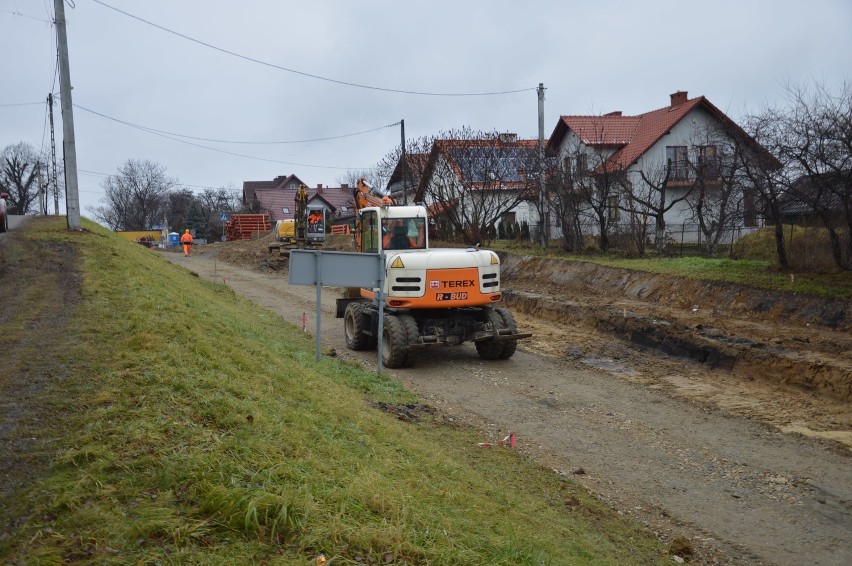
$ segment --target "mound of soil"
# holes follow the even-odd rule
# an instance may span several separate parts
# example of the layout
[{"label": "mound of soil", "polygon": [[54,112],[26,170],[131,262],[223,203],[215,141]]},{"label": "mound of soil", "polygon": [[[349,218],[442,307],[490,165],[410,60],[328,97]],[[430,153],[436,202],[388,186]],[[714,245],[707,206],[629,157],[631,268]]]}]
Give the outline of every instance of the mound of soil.
[{"label": "mound of soil", "polygon": [[820,393],[841,401],[848,401],[852,396],[852,343],[849,333],[850,302],[755,289],[740,285],[704,281],[608,267],[589,263],[552,261],[506,254],[502,259],[504,288],[507,302],[517,310],[540,319],[586,327],[618,337],[632,344],[735,372],[751,379],[758,378]]},{"label": "mound of soil", "polygon": [[644,302],[672,309],[709,311],[720,317],[737,317],[805,326],[814,325],[848,332],[850,321],[850,302],[831,300],[799,294],[770,291],[734,284],[706,281],[603,266],[595,263],[554,261],[506,254],[502,258],[502,278],[504,285],[513,288],[531,289],[561,296],[615,298]]}]

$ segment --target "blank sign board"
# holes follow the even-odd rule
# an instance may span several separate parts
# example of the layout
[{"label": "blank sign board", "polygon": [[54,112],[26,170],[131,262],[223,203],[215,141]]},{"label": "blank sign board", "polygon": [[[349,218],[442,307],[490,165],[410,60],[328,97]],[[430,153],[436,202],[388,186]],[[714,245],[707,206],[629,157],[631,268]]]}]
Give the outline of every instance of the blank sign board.
[{"label": "blank sign board", "polygon": [[383,267],[382,257],[376,254],[328,251],[294,250],[290,251],[289,285],[311,285],[372,288],[377,287]]}]

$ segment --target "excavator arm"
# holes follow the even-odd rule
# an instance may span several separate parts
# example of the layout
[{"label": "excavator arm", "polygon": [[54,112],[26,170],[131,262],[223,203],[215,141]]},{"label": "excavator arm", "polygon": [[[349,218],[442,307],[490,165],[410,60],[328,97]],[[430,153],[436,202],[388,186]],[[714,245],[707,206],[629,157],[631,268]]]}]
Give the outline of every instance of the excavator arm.
[{"label": "excavator arm", "polygon": [[353,196],[355,211],[355,229],[353,233],[357,250],[361,250],[361,226],[360,211],[365,208],[370,207],[377,207],[397,204],[388,196],[383,196],[374,193],[372,188],[368,186],[363,178],[359,178],[356,185]]},{"label": "excavator arm", "polygon": [[390,197],[378,195],[373,192],[372,188],[368,186],[363,178],[359,178],[353,194],[356,214],[362,209],[368,207],[376,207],[384,205],[392,205],[396,204]]},{"label": "excavator arm", "polygon": [[304,242],[306,237],[307,208],[308,198],[307,190],[305,185],[300,185],[296,191],[295,200],[295,212],[294,216],[295,224],[295,236],[298,242]]}]

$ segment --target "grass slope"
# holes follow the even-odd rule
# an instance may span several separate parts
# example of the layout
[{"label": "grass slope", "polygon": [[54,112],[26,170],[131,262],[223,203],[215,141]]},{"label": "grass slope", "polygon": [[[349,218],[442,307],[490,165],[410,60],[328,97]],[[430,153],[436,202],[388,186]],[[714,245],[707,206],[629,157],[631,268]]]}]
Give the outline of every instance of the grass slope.
[{"label": "grass slope", "polygon": [[[0,491],[0,560],[30,564],[309,564],[322,552],[335,564],[375,563],[452,565],[587,564],[649,564],[666,562],[666,550],[648,533],[602,506],[581,488],[505,449],[482,449],[474,432],[449,425],[437,417],[406,423],[375,406],[418,403],[399,383],[330,358],[315,362],[312,338],[276,316],[238,297],[225,286],[205,282],[142,247],[122,240],[88,221],[82,233],[67,233],[62,219],[33,219],[17,246],[7,246],[5,262],[16,262],[30,292],[0,329],[0,342],[8,348],[38,348],[33,357],[18,356],[0,386],[11,387],[28,363],[47,376],[36,397],[29,395],[15,425],[19,434],[34,438],[31,460],[17,456],[26,475],[11,492]],[[52,319],[35,307],[56,294],[51,264],[31,265],[50,246],[74,250],[79,278],[77,298],[56,306],[63,316]],[[53,321],[55,326],[33,346],[20,332]]]}]

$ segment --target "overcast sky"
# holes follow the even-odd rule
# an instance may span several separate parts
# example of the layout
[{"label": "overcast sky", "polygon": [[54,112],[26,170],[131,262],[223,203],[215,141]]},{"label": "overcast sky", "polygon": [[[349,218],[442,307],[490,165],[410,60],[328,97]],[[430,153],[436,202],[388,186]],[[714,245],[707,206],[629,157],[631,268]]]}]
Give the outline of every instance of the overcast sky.
[{"label": "overcast sky", "polygon": [[[372,168],[400,142],[400,126],[384,127],[404,120],[407,139],[467,126],[484,131],[513,132],[524,138],[538,137],[536,85],[545,85],[545,136],[549,136],[561,115],[622,111],[628,116],[667,106],[671,92],[686,90],[691,98],[702,94],[735,120],[746,113],[785,103],[785,86],[816,81],[836,88],[852,74],[852,0],[718,0],[712,3],[683,0],[610,1],[530,0],[310,0],[144,0],[66,0],[66,10],[82,215],[91,218],[90,208],[100,205],[102,180],[129,159],[146,159],[165,166],[168,174],[197,192],[206,187],[242,187],[243,180],[270,180],[279,175],[295,174],[311,186],[339,184],[349,170]],[[39,148],[49,145],[45,98],[51,90],[59,97],[52,0],[0,0],[0,148],[23,141]],[[57,153],[61,160],[61,117],[56,105]],[[308,143],[264,144],[258,143],[336,138]],[[178,135],[157,135],[124,123]]]}]

